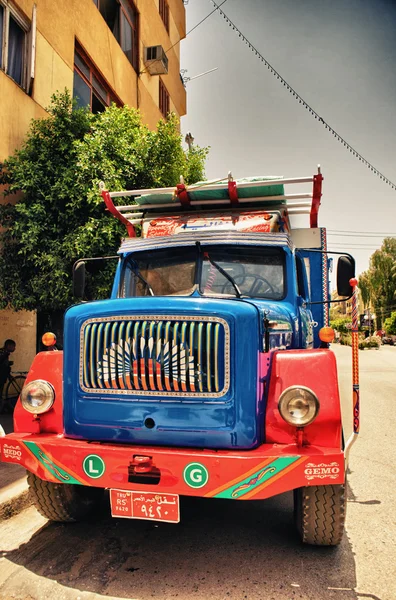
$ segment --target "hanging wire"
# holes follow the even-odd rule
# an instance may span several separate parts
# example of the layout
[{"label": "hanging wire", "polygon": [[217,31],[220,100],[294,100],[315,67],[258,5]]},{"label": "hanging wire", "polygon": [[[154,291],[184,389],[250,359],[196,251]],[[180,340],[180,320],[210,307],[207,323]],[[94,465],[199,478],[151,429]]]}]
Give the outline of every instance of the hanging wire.
[{"label": "hanging wire", "polygon": [[394,190],[396,191],[396,184],[390,180],[380,171],[375,167],[358,152],[339,134],[298,94],[265,58],[249,41],[240,30],[220,8],[221,4],[219,6],[214,0],[210,0],[227,23],[232,28],[255,55],[282,84],[315,119],[322,123],[325,129],[329,131],[337,141],[344,145],[354,157],[358,158],[369,169]]}]

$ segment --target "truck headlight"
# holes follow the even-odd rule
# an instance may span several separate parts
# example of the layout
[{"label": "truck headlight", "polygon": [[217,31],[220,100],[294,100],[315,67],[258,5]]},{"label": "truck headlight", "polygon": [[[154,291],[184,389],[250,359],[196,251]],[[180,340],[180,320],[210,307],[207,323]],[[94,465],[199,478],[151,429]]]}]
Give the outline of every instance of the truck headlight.
[{"label": "truck headlight", "polygon": [[311,423],[316,417],[319,411],[319,402],[317,397],[312,390],[304,386],[292,386],[284,390],[279,399],[278,406],[279,411],[283,419],[290,424],[299,427],[305,426]]},{"label": "truck headlight", "polygon": [[20,397],[23,408],[31,413],[37,414],[41,414],[48,411],[54,403],[55,395],[54,389],[51,384],[44,380],[35,380],[25,385],[22,390]]}]

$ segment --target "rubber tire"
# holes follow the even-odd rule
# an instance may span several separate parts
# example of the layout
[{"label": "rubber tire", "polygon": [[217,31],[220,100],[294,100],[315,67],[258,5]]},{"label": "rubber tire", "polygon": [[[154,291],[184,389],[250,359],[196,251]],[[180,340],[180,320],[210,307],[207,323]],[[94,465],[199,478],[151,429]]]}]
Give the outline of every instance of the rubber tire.
[{"label": "rubber tire", "polygon": [[307,544],[325,546],[333,546],[338,545],[341,541],[343,536],[346,512],[346,484],[338,485],[308,486],[294,490],[294,513],[296,526],[301,538],[302,542]]},{"label": "rubber tire", "polygon": [[104,498],[104,490],[101,488],[89,487],[81,485],[69,484],[59,484],[46,481],[41,479],[29,471],[27,476],[30,496],[37,509],[43,516],[52,521],[59,522],[74,522],[82,520],[100,507]]}]

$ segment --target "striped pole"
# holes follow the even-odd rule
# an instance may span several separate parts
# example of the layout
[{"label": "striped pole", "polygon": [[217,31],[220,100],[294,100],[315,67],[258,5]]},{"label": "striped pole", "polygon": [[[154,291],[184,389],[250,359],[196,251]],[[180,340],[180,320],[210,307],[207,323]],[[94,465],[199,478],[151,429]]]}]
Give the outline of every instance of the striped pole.
[{"label": "striped pole", "polygon": [[358,332],[358,318],[357,295],[357,279],[352,278],[349,283],[353,289],[352,300],[352,379],[353,389],[352,393],[353,405],[353,432],[345,447],[345,456],[346,466],[348,463],[349,451],[356,440],[360,430],[360,401],[359,378],[359,362],[358,351],[359,347]]},{"label": "striped pole", "polygon": [[359,343],[358,338],[358,318],[357,295],[357,279],[351,279],[350,283],[353,288],[352,305],[352,359],[353,381],[353,430],[355,434],[359,434],[360,424],[360,413],[359,390],[359,366],[358,347]]}]

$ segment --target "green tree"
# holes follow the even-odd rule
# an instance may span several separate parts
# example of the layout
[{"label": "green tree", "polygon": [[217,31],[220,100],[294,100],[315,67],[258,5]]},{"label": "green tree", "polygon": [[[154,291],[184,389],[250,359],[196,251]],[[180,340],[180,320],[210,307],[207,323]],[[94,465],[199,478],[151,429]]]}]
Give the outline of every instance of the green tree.
[{"label": "green tree", "polygon": [[360,275],[358,284],[364,309],[368,307],[370,303],[372,293],[370,279],[366,271]]},{"label": "green tree", "polygon": [[383,321],[384,315],[389,313],[396,300],[396,239],[392,238],[385,238],[380,249],[374,252],[371,257],[369,269],[362,274],[359,279],[359,287],[361,291],[363,301],[366,307],[371,301],[377,318],[377,326],[380,327]]},{"label": "green tree", "polygon": [[[1,182],[9,185],[6,194],[23,193],[19,203],[0,206],[1,245],[0,256],[0,307],[10,306],[15,309],[37,309],[47,311],[62,310],[72,302],[71,272],[74,261],[85,256],[101,256],[115,253],[125,232],[124,227],[106,212],[97,184],[103,179],[109,189],[148,188],[177,185],[181,173],[189,184],[204,178],[204,165],[208,149],[196,147],[187,152],[183,150],[178,122],[174,114],[166,121],[160,121],[156,131],[151,131],[142,121],[139,111],[129,107],[118,108],[114,105],[101,114],[93,115],[85,109],[73,109],[73,101],[66,90],[53,96],[48,118],[33,121],[23,147],[3,164]],[[109,270],[103,270],[92,283],[92,293],[99,298],[108,294],[110,279]]]},{"label": "green tree", "polygon": [[396,335],[396,312],[392,312],[390,317],[387,318],[384,323],[384,328],[387,334],[390,335]]},{"label": "green tree", "polygon": [[351,319],[347,317],[341,317],[330,321],[330,326],[341,333],[348,333],[351,328]]}]

